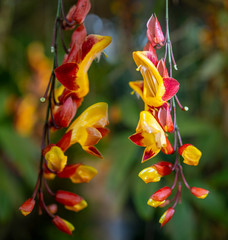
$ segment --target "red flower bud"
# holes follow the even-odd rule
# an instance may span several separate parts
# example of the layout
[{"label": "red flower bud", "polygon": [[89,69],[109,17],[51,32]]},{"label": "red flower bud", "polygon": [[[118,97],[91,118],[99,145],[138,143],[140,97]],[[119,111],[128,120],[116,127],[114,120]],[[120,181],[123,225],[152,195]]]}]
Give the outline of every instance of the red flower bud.
[{"label": "red flower bud", "polygon": [[25,216],[31,213],[35,205],[35,200],[32,198],[30,198],[24,202],[19,208],[19,209],[24,216]]},{"label": "red flower bud", "polygon": [[174,209],[170,207],[169,209],[168,207],[168,209],[161,217],[159,221],[160,224],[161,222],[161,227],[165,225],[166,223],[170,221],[170,220],[174,214],[175,210]]},{"label": "red flower bud", "polygon": [[168,154],[169,155],[174,153],[174,151],[173,147],[167,137],[166,138],[166,143],[167,143],[166,147],[164,147],[161,149],[163,153]]},{"label": "red flower bud", "polygon": [[55,226],[61,231],[70,235],[72,235],[72,231],[74,230],[74,226],[70,223],[67,221],[63,219],[58,216],[55,216],[52,221]]},{"label": "red flower bud", "polygon": [[156,167],[156,168],[159,174],[163,176],[168,175],[172,172],[172,164],[170,162],[162,161],[160,162],[159,162],[153,165]]},{"label": "red flower bud", "polygon": [[82,24],[91,7],[91,5],[90,0],[78,0],[77,4],[72,6],[68,13],[66,17],[69,22],[71,23],[75,22],[75,24],[71,24],[74,26],[69,26],[65,20],[63,23],[63,25],[65,29],[71,29],[77,24]]},{"label": "red flower bud", "polygon": [[201,188],[195,187],[191,187],[190,191],[192,191],[190,192],[198,198],[202,199],[206,198],[209,192],[208,190]]},{"label": "red flower bud", "polygon": [[162,201],[169,197],[170,196],[172,192],[171,188],[170,188],[166,186],[167,187],[164,187],[155,192],[150,198],[151,198],[155,201]]},{"label": "red flower bud", "polygon": [[153,47],[158,47],[156,48],[163,46],[164,44],[165,39],[162,31],[161,28],[159,21],[158,21],[156,16],[152,15],[150,19],[148,20],[147,25],[147,37]]},{"label": "red flower bud", "polygon": [[69,178],[73,175],[74,175],[77,169],[81,164],[82,163],[76,163],[78,164],[74,164],[68,165],[64,168],[62,172],[58,173],[57,176],[61,178]]},{"label": "red flower bud", "polygon": [[73,206],[81,202],[82,200],[83,202],[83,198],[78,195],[71,192],[60,190],[59,189],[56,193],[55,197],[56,201],[62,204],[69,206]]},{"label": "red flower bud", "polygon": [[56,106],[54,109],[53,114],[54,120],[57,126],[62,127],[68,127],[75,115],[77,110],[77,105],[75,101],[70,97],[68,97],[63,104],[64,105]]}]

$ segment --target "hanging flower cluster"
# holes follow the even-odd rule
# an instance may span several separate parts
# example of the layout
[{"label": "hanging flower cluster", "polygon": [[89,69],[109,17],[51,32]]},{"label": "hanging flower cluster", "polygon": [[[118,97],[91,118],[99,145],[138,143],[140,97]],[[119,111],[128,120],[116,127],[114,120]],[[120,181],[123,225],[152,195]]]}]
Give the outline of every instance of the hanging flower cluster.
[{"label": "hanging flower cluster", "polygon": [[[142,163],[156,156],[161,151],[165,154],[172,154],[176,153],[176,158],[173,164],[169,162],[163,161],[156,163],[149,167],[142,170],[138,175],[145,183],[156,182],[160,181],[161,177],[168,175],[174,172],[175,176],[173,184],[171,187],[166,186],[153,193],[149,199],[147,204],[153,207],[163,207],[172,204],[168,209],[161,217],[159,221],[163,227],[172,217],[175,211],[175,206],[181,199],[181,191],[182,181],[192,194],[201,199],[206,197],[209,191],[201,188],[189,186],[184,176],[181,161],[188,165],[197,166],[202,154],[196,147],[190,144],[183,144],[176,120],[176,101],[182,110],[187,111],[188,107],[182,107],[176,95],[179,89],[179,82],[172,77],[172,64],[177,70],[172,50],[172,46],[170,41],[168,23],[168,11],[167,9],[166,28],[166,37],[164,37],[161,27],[156,16],[152,15],[147,24],[147,35],[148,41],[143,50],[139,51],[133,52],[133,58],[137,66],[137,70],[142,74],[143,81],[134,81],[129,83],[130,87],[141,97],[145,105],[145,109],[141,112],[138,124],[135,133],[128,138],[134,143],[145,148],[142,159]],[[158,60],[155,49],[158,49],[165,46],[165,55],[163,59]],[[174,134],[174,145],[171,144],[168,138],[170,134]],[[167,53],[168,53],[169,73],[165,65]],[[176,193],[172,199],[168,199],[176,187],[177,189]]]},{"label": "hanging flower cluster", "polygon": [[[56,20],[53,37],[52,50],[54,53],[54,61],[53,70],[44,97],[41,98],[41,102],[48,102],[46,121],[44,126],[42,143],[40,167],[39,175],[37,181],[32,197],[27,200],[21,205],[19,209],[24,216],[28,215],[33,209],[35,205],[35,199],[37,199],[40,211],[46,212],[51,219],[53,223],[59,230],[71,235],[74,228],[72,224],[56,215],[58,205],[54,204],[47,206],[44,200],[43,187],[45,187],[48,193],[54,198],[56,202],[64,205],[66,209],[77,212],[82,210],[87,206],[87,202],[80,196],[74,193],[63,190],[59,190],[54,193],[50,188],[47,181],[56,177],[63,178],[68,178],[74,183],[88,183],[97,173],[96,169],[83,163],[67,164],[68,158],[65,154],[66,150],[75,143],[79,143],[83,150],[97,157],[102,158],[101,154],[95,146],[108,132],[106,126],[108,123],[108,105],[102,101],[89,107],[79,116],[72,122],[83,99],[89,93],[89,81],[87,73],[92,62],[95,58],[99,57],[101,53],[111,42],[111,37],[96,35],[88,35],[83,24],[84,20],[90,9],[91,5],[89,0],[78,0],[76,5],[71,8],[65,17],[63,6],[63,2],[59,0]],[[57,40],[59,31],[66,54],[62,64],[58,67],[57,54]],[[67,128],[61,139],[55,144],[50,142],[49,135],[50,128],[57,130],[61,128]],[[63,39],[62,30],[71,30],[75,29],[73,33],[69,49],[66,48]],[[61,84],[58,88],[55,88],[56,77]],[[60,10],[62,10],[62,18],[60,15]]]}]

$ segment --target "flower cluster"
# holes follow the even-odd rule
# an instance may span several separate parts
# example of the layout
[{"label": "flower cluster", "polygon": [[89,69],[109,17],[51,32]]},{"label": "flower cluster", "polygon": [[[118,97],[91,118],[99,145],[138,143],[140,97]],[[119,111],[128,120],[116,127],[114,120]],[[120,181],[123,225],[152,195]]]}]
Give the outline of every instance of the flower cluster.
[{"label": "flower cluster", "polygon": [[[181,197],[181,189],[182,181],[192,194],[199,198],[205,198],[210,191],[200,188],[189,186],[184,176],[180,159],[182,157],[185,164],[194,166],[198,165],[200,159],[202,154],[197,148],[190,144],[183,144],[176,120],[176,101],[182,110],[187,111],[188,107],[182,107],[176,95],[179,89],[179,82],[172,77],[172,63],[177,70],[172,50],[172,46],[169,37],[168,21],[166,29],[166,37],[164,37],[161,27],[156,16],[152,15],[147,24],[147,35],[148,41],[143,50],[139,51],[133,52],[133,58],[137,66],[136,70],[140,72],[143,78],[143,81],[134,81],[129,83],[130,87],[141,97],[145,105],[144,110],[140,114],[139,121],[135,133],[128,138],[134,143],[145,148],[142,159],[142,163],[156,156],[161,151],[165,154],[172,154],[176,153],[176,158],[173,164],[169,162],[162,161],[142,170],[138,175],[145,183],[156,182],[160,181],[161,177],[168,175],[175,171],[174,184],[170,187],[166,186],[153,193],[149,199],[147,204],[153,207],[165,207],[173,202],[173,204],[161,217],[159,221],[163,227],[172,217],[175,211],[175,207]],[[155,50],[160,48],[165,45],[165,57],[159,60]],[[171,144],[168,138],[173,132],[174,136],[174,145]],[[174,197],[170,200],[168,199],[177,185],[177,191]],[[170,68],[168,72],[165,64],[167,53]]]},{"label": "flower cluster", "polygon": [[[87,202],[80,196],[74,193],[63,190],[59,190],[54,193],[50,188],[47,181],[55,178],[56,176],[60,178],[68,178],[74,183],[88,183],[97,173],[96,169],[83,163],[67,164],[68,158],[65,153],[67,149],[76,143],[80,144],[83,150],[97,157],[102,158],[101,154],[95,146],[109,131],[106,127],[108,123],[108,105],[103,102],[96,103],[89,107],[79,116],[72,122],[83,99],[89,93],[89,81],[87,72],[93,60],[98,57],[101,53],[111,42],[111,37],[92,34],[88,36],[83,22],[90,9],[91,5],[89,0],[78,0],[76,5],[71,8],[65,17],[62,1],[59,0],[56,21],[54,30],[52,51],[54,52],[54,64],[47,90],[41,100],[41,102],[48,102],[46,121],[44,127],[42,143],[40,169],[37,183],[32,196],[21,205],[19,209],[23,215],[28,215],[33,209],[35,205],[35,199],[37,198],[40,209],[47,213],[53,223],[59,230],[71,235],[74,228],[72,224],[56,215],[58,205],[54,204],[47,206],[44,200],[43,185],[49,194],[54,198],[56,202],[64,205],[66,209],[77,212],[82,210],[87,206]],[[63,62],[59,67],[57,61],[57,40],[59,30],[63,41],[62,31],[75,29],[73,33],[69,49],[66,49],[64,42],[62,42],[66,52]],[[49,133],[50,128],[56,130],[61,128],[67,128],[61,139],[55,144],[50,142]],[[55,83],[56,77],[61,84],[56,90]],[[60,10],[62,10],[62,17],[60,17]]]}]

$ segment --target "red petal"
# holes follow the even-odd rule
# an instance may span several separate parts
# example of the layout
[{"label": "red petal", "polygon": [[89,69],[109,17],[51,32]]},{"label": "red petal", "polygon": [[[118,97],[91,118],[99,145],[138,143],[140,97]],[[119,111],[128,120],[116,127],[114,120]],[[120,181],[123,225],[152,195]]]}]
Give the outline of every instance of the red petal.
[{"label": "red petal", "polygon": [[70,146],[71,137],[72,133],[72,130],[70,130],[70,131],[64,134],[64,135],[56,145],[61,148],[64,153]]},{"label": "red petal", "polygon": [[84,199],[78,195],[74,193],[62,190],[58,190],[56,193],[55,197],[56,201],[64,205],[71,206],[73,206],[79,203]]},{"label": "red petal", "polygon": [[75,21],[79,24],[83,23],[83,22],[91,7],[91,5],[90,0],[78,0],[76,6],[76,8],[74,12],[72,17],[74,21]]},{"label": "red petal", "polygon": [[68,178],[72,176],[72,174],[73,176],[79,166],[82,164],[80,163],[76,163],[78,164],[74,164],[68,165],[64,168],[62,172],[58,173],[57,174],[58,177],[63,178]]},{"label": "red petal", "polygon": [[179,82],[176,80],[172,78],[163,78],[163,82],[165,87],[165,92],[162,98],[163,101],[166,101],[170,99],[178,92],[179,88]]},{"label": "red petal", "polygon": [[152,51],[149,51],[145,52],[145,55],[156,67],[158,63],[157,55],[155,50],[151,45],[151,49],[150,50]]},{"label": "red petal", "polygon": [[191,189],[190,189],[192,194],[196,196],[197,197],[201,197],[199,196],[205,195],[209,193],[209,191],[205,189],[196,187],[191,187]]},{"label": "red petal", "polygon": [[155,192],[151,197],[154,201],[162,201],[169,197],[170,196],[172,192],[171,188],[170,188],[166,186],[167,187],[164,187]]},{"label": "red petal", "polygon": [[169,155],[174,153],[174,150],[170,142],[166,136],[166,143],[167,143],[166,147],[165,147],[161,149],[163,153],[168,154]]},{"label": "red petal", "polygon": [[132,141],[132,142],[139,146],[143,146],[142,140],[145,138],[142,136],[142,133],[137,133],[132,135],[128,138]]},{"label": "red petal", "polygon": [[97,130],[101,133],[102,137],[102,138],[106,136],[110,131],[108,128],[97,128]]},{"label": "red petal", "polygon": [[159,108],[158,115],[158,119],[161,125],[166,132],[172,132],[174,129],[174,127],[169,107],[167,103],[166,103],[161,107]]},{"label": "red petal", "polygon": [[82,46],[82,59],[84,59],[84,58],[89,52],[95,43],[99,41],[98,40],[95,35],[88,35],[85,40]]},{"label": "red petal", "polygon": [[183,152],[188,146],[193,145],[191,144],[185,144],[181,146],[178,151],[181,156]]},{"label": "red petal", "polygon": [[62,127],[68,127],[68,126],[74,117],[76,113],[77,109],[77,105],[76,104],[72,99],[70,96],[69,99],[68,97],[62,106],[61,104],[53,114],[54,120],[57,125],[57,126]]},{"label": "red petal", "polygon": [[55,69],[55,74],[60,83],[70,90],[74,91],[78,89],[78,86],[76,82],[77,77],[78,65],[75,63],[64,63]]},{"label": "red petal", "polygon": [[172,164],[170,162],[163,161],[159,162],[153,165],[156,167],[158,173],[163,176],[168,175],[172,172]]},{"label": "red petal", "polygon": [[88,146],[87,148],[87,146],[83,146],[83,148],[86,152],[99,158],[102,158],[103,160],[103,157],[96,147],[92,146]]},{"label": "red petal", "polygon": [[33,209],[35,205],[35,200],[32,198],[30,198],[26,200],[19,208],[20,211],[29,212],[29,213],[32,212]]},{"label": "red petal", "polygon": [[160,74],[163,78],[168,78],[169,76],[168,71],[166,67],[165,63],[163,59],[161,59],[158,63],[157,68]]}]

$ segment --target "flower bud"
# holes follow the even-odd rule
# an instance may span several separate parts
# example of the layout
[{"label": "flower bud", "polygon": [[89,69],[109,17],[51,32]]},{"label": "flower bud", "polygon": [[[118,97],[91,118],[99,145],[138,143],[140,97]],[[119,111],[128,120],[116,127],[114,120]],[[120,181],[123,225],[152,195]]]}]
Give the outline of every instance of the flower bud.
[{"label": "flower bud", "polygon": [[156,16],[152,15],[148,21],[147,24],[147,37],[150,42],[151,43],[153,47],[160,47],[164,45],[164,43],[165,39],[159,22]]},{"label": "flower bud", "polygon": [[31,213],[35,205],[35,200],[32,198],[30,198],[24,202],[19,208],[19,209],[24,216],[25,216]]},{"label": "flower bud", "polygon": [[51,204],[47,206],[48,209],[50,213],[55,214],[57,212],[58,208],[56,204]]},{"label": "flower bud", "polygon": [[169,209],[168,207],[168,210],[163,214],[159,220],[159,223],[161,223],[161,227],[163,226],[168,222],[169,222],[173,215],[175,211],[171,206]]},{"label": "flower bud", "polygon": [[55,226],[61,231],[70,235],[72,235],[72,230],[73,232],[75,228],[74,227],[71,223],[63,219],[58,216],[55,216],[52,221]]},{"label": "flower bud", "polygon": [[64,155],[64,153],[60,147],[56,146],[49,146],[43,151],[45,155],[44,156],[47,162],[48,168],[52,170],[57,172],[61,172],[64,168],[67,163],[67,156]]},{"label": "flower bud", "polygon": [[202,155],[201,151],[197,149],[197,148],[190,144],[186,144],[182,145],[179,149],[179,153],[184,159],[183,163],[190,165],[197,166]]},{"label": "flower bud", "polygon": [[156,208],[157,207],[165,203],[166,199],[167,198],[169,197],[172,191],[169,187],[165,186],[167,187],[164,187],[155,192],[150,198],[147,203],[149,205]]},{"label": "flower bud", "polygon": [[69,210],[75,211],[77,212],[87,207],[87,203],[86,202],[83,198],[78,195],[71,192],[64,191],[62,190],[58,190],[55,197],[57,202],[61,203],[61,204],[65,205],[65,209],[66,208]]},{"label": "flower bud", "polygon": [[155,166],[151,166],[151,167],[146,168],[141,171],[138,175],[145,183],[154,182],[158,182],[162,176],[162,175],[159,174]]},{"label": "flower bud", "polygon": [[169,175],[172,171],[172,164],[170,162],[162,161],[160,162],[159,162],[155,164],[154,165],[154,166],[160,175],[163,176]]},{"label": "flower bud", "polygon": [[190,191],[192,191],[190,192],[198,198],[202,199],[206,198],[209,192],[208,190],[201,188],[195,187],[191,187]]}]

